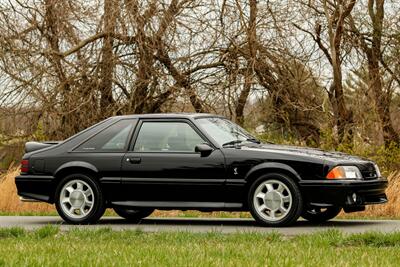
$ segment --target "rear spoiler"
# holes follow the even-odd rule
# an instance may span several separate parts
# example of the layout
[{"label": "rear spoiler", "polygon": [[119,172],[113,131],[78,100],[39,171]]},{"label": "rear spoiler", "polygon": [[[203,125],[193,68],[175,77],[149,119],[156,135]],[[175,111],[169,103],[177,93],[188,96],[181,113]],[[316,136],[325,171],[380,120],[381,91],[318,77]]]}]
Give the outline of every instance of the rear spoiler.
[{"label": "rear spoiler", "polygon": [[52,146],[61,143],[61,141],[52,141],[40,142],[30,141],[32,142],[27,142],[25,145],[25,153],[27,153],[38,150]]}]

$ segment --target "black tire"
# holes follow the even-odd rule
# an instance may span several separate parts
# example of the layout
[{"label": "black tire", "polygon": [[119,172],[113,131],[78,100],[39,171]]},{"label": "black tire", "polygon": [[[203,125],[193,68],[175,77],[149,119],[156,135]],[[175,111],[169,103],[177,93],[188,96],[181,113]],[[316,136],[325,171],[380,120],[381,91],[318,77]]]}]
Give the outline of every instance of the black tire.
[{"label": "black tire", "polygon": [[114,211],[121,217],[131,222],[138,222],[142,219],[149,216],[153,213],[154,209],[150,208],[143,208],[139,209],[135,208],[118,206],[114,206],[116,207],[113,207]]},{"label": "black tire", "polygon": [[[55,205],[58,213],[67,223],[76,224],[89,224],[96,223],[103,215],[105,211],[105,200],[101,188],[96,180],[92,177],[86,174],[81,174],[77,173],[75,174],[71,174],[61,179],[57,186],[56,190],[55,199]],[[61,191],[65,185],[74,180],[78,180],[82,181],[88,185],[91,189],[93,193],[92,201],[93,203],[92,207],[88,214],[83,217],[79,218],[73,218],[62,208],[61,201],[60,197]]]},{"label": "black tire", "polygon": [[337,207],[333,206],[335,207],[320,208],[316,207],[308,208],[304,208],[302,213],[301,216],[305,219],[311,222],[316,223],[321,223],[325,222],[334,218],[341,212],[342,208],[341,207]]},{"label": "black tire", "polygon": [[[296,183],[288,176],[284,174],[278,173],[270,173],[260,177],[254,181],[249,190],[248,197],[248,205],[251,213],[254,219],[260,224],[264,226],[277,227],[288,226],[296,222],[302,212],[303,204],[302,196],[298,187]],[[291,206],[289,203],[284,216],[283,214],[281,219],[268,220],[265,216],[269,217],[267,213],[257,211],[256,205],[255,201],[260,201],[260,199],[255,196],[256,191],[259,187],[262,188],[261,184],[273,182],[278,181],[285,185],[287,189],[280,193],[284,196],[284,194],[289,195],[289,190],[291,197]]]}]

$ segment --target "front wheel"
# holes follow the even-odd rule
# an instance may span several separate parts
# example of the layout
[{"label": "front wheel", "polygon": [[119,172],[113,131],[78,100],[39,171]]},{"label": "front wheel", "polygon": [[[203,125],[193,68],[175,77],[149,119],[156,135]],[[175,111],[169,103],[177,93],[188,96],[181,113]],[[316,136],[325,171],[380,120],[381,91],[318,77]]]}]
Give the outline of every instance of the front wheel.
[{"label": "front wheel", "polygon": [[55,201],[55,205],[58,213],[66,222],[74,224],[81,224],[96,223],[105,212],[105,203],[100,186],[93,178],[83,174],[72,174],[63,178],[60,182],[56,190]]},{"label": "front wheel", "polygon": [[137,222],[146,217],[147,217],[153,213],[154,209],[148,208],[137,209],[128,207],[119,207],[119,206],[113,208],[116,213],[120,216],[131,222]]},{"label": "front wheel", "polygon": [[343,209],[340,207],[329,207],[325,208],[317,207],[313,207],[309,208],[305,208],[303,211],[301,216],[305,219],[311,222],[316,223],[320,223],[325,222],[336,217],[340,212]]},{"label": "front wheel", "polygon": [[249,190],[248,201],[250,212],[256,221],[265,226],[287,226],[294,223],[299,217],[302,211],[303,203],[301,194],[297,185],[290,177],[280,173],[269,173],[271,174],[264,175],[258,178],[252,185]]}]

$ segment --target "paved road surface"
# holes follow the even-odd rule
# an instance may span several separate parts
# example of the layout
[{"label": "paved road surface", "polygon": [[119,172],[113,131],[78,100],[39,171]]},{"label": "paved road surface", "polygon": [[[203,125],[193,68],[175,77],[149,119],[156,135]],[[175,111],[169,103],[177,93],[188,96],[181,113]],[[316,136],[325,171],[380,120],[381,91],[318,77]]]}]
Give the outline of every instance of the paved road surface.
[{"label": "paved road surface", "polygon": [[253,219],[237,219],[215,218],[155,218],[151,217],[138,224],[130,224],[120,218],[114,217],[104,217],[97,225],[86,225],[76,226],[65,224],[59,217],[53,216],[0,216],[0,227],[22,227],[29,230],[38,228],[49,224],[54,225],[59,225],[62,230],[67,230],[76,227],[93,229],[103,227],[109,227],[115,230],[132,229],[139,229],[146,232],[169,231],[209,232],[213,231],[225,233],[246,232],[269,232],[276,231],[286,235],[294,235],[315,232],[330,229],[338,229],[348,233],[355,233],[371,231],[389,232],[400,231],[400,220],[336,220],[319,225],[300,220],[294,226],[285,228],[267,228],[258,226]]}]

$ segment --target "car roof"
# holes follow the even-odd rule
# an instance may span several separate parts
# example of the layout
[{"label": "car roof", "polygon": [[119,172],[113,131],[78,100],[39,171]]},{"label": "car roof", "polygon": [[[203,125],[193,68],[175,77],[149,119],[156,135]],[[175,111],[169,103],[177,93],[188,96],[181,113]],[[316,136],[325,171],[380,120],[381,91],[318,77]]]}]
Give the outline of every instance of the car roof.
[{"label": "car roof", "polygon": [[186,118],[190,119],[202,117],[217,117],[224,118],[223,116],[209,113],[152,113],[150,114],[133,114],[129,115],[115,116],[115,118],[165,118]]}]

